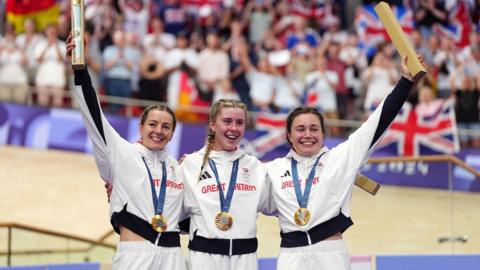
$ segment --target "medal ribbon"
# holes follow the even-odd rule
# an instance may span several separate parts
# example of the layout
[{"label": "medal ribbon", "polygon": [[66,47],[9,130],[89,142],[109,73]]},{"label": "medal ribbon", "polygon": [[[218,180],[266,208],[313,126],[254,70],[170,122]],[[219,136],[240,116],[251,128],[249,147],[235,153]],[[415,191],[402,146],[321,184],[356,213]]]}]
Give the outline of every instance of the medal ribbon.
[{"label": "medal ribbon", "polygon": [[162,179],[160,187],[160,191],[157,199],[157,196],[152,175],[146,162],[144,157],[142,157],[142,159],[146,167],[150,181],[151,191],[152,193],[153,203],[155,211],[155,215],[162,215],[165,199],[167,174],[165,161],[162,161]]},{"label": "medal ribbon", "polygon": [[292,173],[292,177],[294,185],[295,192],[298,204],[299,204],[300,208],[307,208],[311,188],[315,174],[317,164],[322,155],[326,153],[327,152],[324,152],[317,158],[312,168],[306,181],[306,185],[304,190],[304,194],[302,196],[299,177],[298,178],[297,161],[293,158],[292,157],[291,163]]},{"label": "medal ribbon", "polygon": [[221,206],[221,211],[224,212],[228,212],[230,207],[231,201],[233,197],[234,189],[236,183],[239,163],[239,159],[236,159],[233,163],[233,165],[230,180],[226,198],[225,198],[223,190],[221,184],[219,180],[218,172],[214,161],[210,159],[209,158],[208,162],[215,176],[215,177],[219,191],[220,202]]}]

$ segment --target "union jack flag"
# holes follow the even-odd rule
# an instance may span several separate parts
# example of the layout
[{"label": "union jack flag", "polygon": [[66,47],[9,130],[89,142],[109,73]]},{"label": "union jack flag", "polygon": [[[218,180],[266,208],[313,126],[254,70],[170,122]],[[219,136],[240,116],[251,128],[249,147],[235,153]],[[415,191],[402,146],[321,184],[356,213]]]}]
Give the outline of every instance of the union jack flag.
[{"label": "union jack flag", "polygon": [[324,1],[318,0],[313,1],[295,0],[289,0],[290,8],[293,14],[307,18],[311,18],[320,19],[324,18],[326,15],[331,14],[331,10],[330,6],[324,5]]},{"label": "union jack flag", "polygon": [[[361,43],[361,47],[368,51],[375,47],[379,42],[390,41],[390,38],[374,9],[374,5],[363,5],[357,9],[354,24]],[[406,8],[393,6],[392,10],[401,26],[403,30],[406,34],[411,33],[414,27],[413,14],[411,10]]]},{"label": "union jack flag", "polygon": [[452,9],[449,14],[449,24],[445,26],[438,24],[434,26],[434,30],[438,35],[442,36],[446,36],[452,38],[457,46],[458,47],[462,48],[469,45],[469,37],[470,33],[474,30],[473,25],[470,18],[468,4],[464,1],[459,1]]},{"label": "union jack flag", "polygon": [[435,103],[435,108],[430,108],[429,113],[422,112],[418,107],[412,109],[412,105],[406,102],[401,110],[390,126],[385,135],[376,146],[376,149],[382,148],[393,145],[396,149],[397,154],[403,156],[417,156],[423,154],[449,154],[456,153],[460,150],[456,124],[454,106],[454,99],[447,99],[447,100]]},{"label": "union jack flag", "polygon": [[256,125],[255,129],[259,132],[260,135],[247,142],[244,142],[242,146],[244,150],[258,158],[262,158],[266,153],[271,151],[276,148],[286,143],[286,132],[285,130],[287,114],[283,114],[279,113],[276,114],[272,113],[265,113],[261,112],[256,117]]}]

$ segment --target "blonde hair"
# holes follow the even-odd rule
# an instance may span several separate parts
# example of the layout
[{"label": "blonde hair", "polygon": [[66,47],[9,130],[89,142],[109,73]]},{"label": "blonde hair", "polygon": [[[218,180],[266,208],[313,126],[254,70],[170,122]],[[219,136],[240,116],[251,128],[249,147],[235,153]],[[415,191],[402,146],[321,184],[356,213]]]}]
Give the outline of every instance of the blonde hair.
[{"label": "blonde hair", "polygon": [[[209,123],[215,122],[218,115],[224,108],[238,108],[242,109],[245,113],[245,119],[248,119],[248,113],[246,105],[242,102],[237,100],[229,99],[219,99],[212,105],[209,114]],[[199,180],[200,182],[202,172],[207,161],[210,153],[212,149],[215,137],[214,131],[209,128],[209,132],[206,138],[205,145],[206,147],[199,173]]]}]

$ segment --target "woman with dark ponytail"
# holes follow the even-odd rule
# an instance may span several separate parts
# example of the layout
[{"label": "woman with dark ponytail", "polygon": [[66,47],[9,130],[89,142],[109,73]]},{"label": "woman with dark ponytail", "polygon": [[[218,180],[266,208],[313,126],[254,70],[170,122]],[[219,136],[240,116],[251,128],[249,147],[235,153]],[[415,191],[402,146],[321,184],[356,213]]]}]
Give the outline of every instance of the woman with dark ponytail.
[{"label": "woman with dark ponytail", "polygon": [[417,79],[413,79],[407,68],[405,59],[402,63],[402,77],[395,87],[369,117],[346,141],[331,149],[324,146],[324,120],[319,110],[313,107],[300,107],[295,109],[288,115],[286,128],[287,140],[291,146],[290,152],[285,156],[266,164],[268,177],[271,183],[271,197],[278,209],[279,224],[281,231],[281,248],[277,263],[277,270],[307,269],[350,270],[350,260],[347,247],[342,235],[353,223],[350,217],[351,197],[354,181],[358,172],[399,111],[406,100]]},{"label": "woman with dark ponytail", "polygon": [[245,133],[247,117],[247,110],[245,104],[235,100],[221,99],[214,103],[210,111],[209,128],[205,147],[198,151],[187,156],[180,165],[180,176],[185,184],[184,206],[187,213],[191,214],[190,229],[190,240],[189,244],[191,269],[246,270],[257,270],[257,259],[256,252],[258,244],[256,236],[256,221],[258,212],[269,213],[268,194],[268,189],[265,185],[265,171],[260,161],[254,157],[247,154],[238,147]]}]

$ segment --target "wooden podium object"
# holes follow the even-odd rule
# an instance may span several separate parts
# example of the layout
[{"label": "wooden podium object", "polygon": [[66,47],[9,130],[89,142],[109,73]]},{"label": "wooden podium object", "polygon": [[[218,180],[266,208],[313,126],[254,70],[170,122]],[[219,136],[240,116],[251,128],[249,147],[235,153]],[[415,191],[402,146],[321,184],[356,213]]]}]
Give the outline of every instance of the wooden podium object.
[{"label": "wooden podium object", "polygon": [[397,50],[402,58],[403,59],[407,54],[408,56],[407,66],[410,73],[413,77],[415,81],[424,76],[426,72],[425,68],[420,62],[415,51],[411,45],[399,23],[392,11],[389,5],[385,2],[381,2],[374,7],[375,11],[379,17],[394,45]]}]

